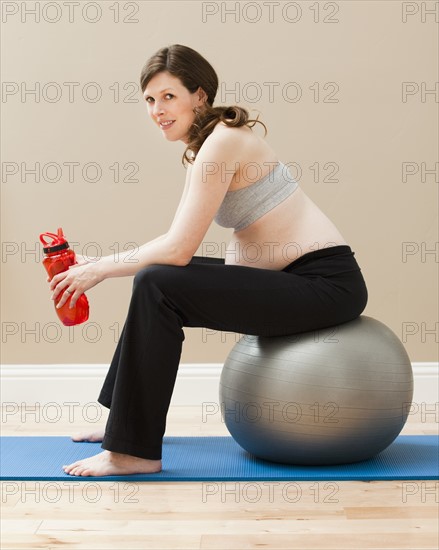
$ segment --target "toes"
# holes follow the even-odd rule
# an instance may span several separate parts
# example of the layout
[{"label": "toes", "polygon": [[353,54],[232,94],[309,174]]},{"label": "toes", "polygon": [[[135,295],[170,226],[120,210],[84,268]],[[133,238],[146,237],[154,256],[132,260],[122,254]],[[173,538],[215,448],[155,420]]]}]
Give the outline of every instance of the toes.
[{"label": "toes", "polygon": [[67,466],[63,467],[64,471],[69,474],[74,475],[75,475],[74,472],[83,465],[81,460],[71,464]]},{"label": "toes", "polygon": [[102,471],[102,462],[107,456],[109,452],[105,451],[98,455],[77,461],[69,465],[64,465],[63,468],[64,472],[72,476],[93,476],[100,475],[98,472]]},{"label": "toes", "polygon": [[103,437],[98,434],[90,434],[78,433],[71,436],[71,440],[75,442],[101,442],[103,438]]},{"label": "toes", "polygon": [[74,441],[82,441],[86,440],[85,435],[83,432],[79,432],[70,437]]},{"label": "toes", "polygon": [[79,475],[78,473],[80,470],[80,468],[78,467],[74,468],[69,472],[69,474],[74,476]]},{"label": "toes", "polygon": [[93,471],[88,467],[84,466],[85,467],[80,468],[75,471],[75,475],[80,476],[89,476],[93,475]]},{"label": "toes", "polygon": [[66,466],[63,466],[63,468],[67,473],[74,468],[80,465],[82,463],[79,461],[76,462]]}]

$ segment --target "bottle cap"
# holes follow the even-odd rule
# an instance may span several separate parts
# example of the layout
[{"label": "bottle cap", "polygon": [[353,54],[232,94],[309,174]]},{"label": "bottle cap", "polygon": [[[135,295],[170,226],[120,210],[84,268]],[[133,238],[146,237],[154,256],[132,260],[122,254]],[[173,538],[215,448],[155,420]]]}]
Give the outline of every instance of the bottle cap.
[{"label": "bottle cap", "polygon": [[[62,228],[58,228],[57,234],[52,233],[48,232],[40,234],[40,240],[45,247],[43,247],[44,253],[51,253],[65,249],[70,247],[64,236]],[[45,237],[53,240],[51,243],[46,242]]]}]

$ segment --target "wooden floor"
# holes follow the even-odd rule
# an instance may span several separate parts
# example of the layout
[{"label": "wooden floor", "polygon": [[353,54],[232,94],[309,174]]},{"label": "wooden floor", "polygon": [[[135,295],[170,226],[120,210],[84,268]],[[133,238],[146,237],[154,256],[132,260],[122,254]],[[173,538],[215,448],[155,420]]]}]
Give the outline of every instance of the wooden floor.
[{"label": "wooden floor", "polygon": [[[164,482],[126,483],[94,482],[91,477],[89,482],[2,482],[1,549],[167,549],[308,549],[439,549],[438,523],[439,481],[339,482],[246,482],[222,483]],[[55,409],[46,408],[39,417],[26,411],[24,418],[17,412],[2,410],[2,435],[66,435],[98,425],[82,420],[83,408],[69,409],[65,407],[58,418]],[[171,406],[168,416],[166,435],[230,435],[218,414],[203,420],[200,408]],[[438,434],[438,415],[420,412],[409,416],[402,434]],[[97,404],[102,415],[100,424],[104,425],[109,411]],[[97,410],[90,409],[84,413],[90,418]]]}]

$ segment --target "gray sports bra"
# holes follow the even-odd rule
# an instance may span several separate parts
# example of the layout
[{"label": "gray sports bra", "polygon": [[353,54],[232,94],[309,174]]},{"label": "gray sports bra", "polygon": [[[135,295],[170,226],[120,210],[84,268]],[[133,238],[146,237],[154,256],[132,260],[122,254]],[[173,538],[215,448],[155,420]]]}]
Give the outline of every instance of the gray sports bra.
[{"label": "gray sports bra", "polygon": [[232,227],[237,231],[243,229],[261,217],[283,201],[296,190],[298,184],[292,177],[288,167],[279,160],[277,164],[266,176],[252,184],[240,189],[228,191],[216,214],[214,219],[220,226],[228,228]]}]

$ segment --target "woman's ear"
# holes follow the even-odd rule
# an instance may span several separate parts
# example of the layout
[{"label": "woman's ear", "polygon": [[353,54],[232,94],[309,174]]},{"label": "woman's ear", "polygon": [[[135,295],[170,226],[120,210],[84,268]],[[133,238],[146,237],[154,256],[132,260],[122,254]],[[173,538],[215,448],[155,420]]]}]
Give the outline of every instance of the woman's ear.
[{"label": "woman's ear", "polygon": [[207,95],[205,91],[199,85],[198,91],[197,89],[198,95],[198,97],[200,101],[201,101],[203,105],[207,102]]}]

